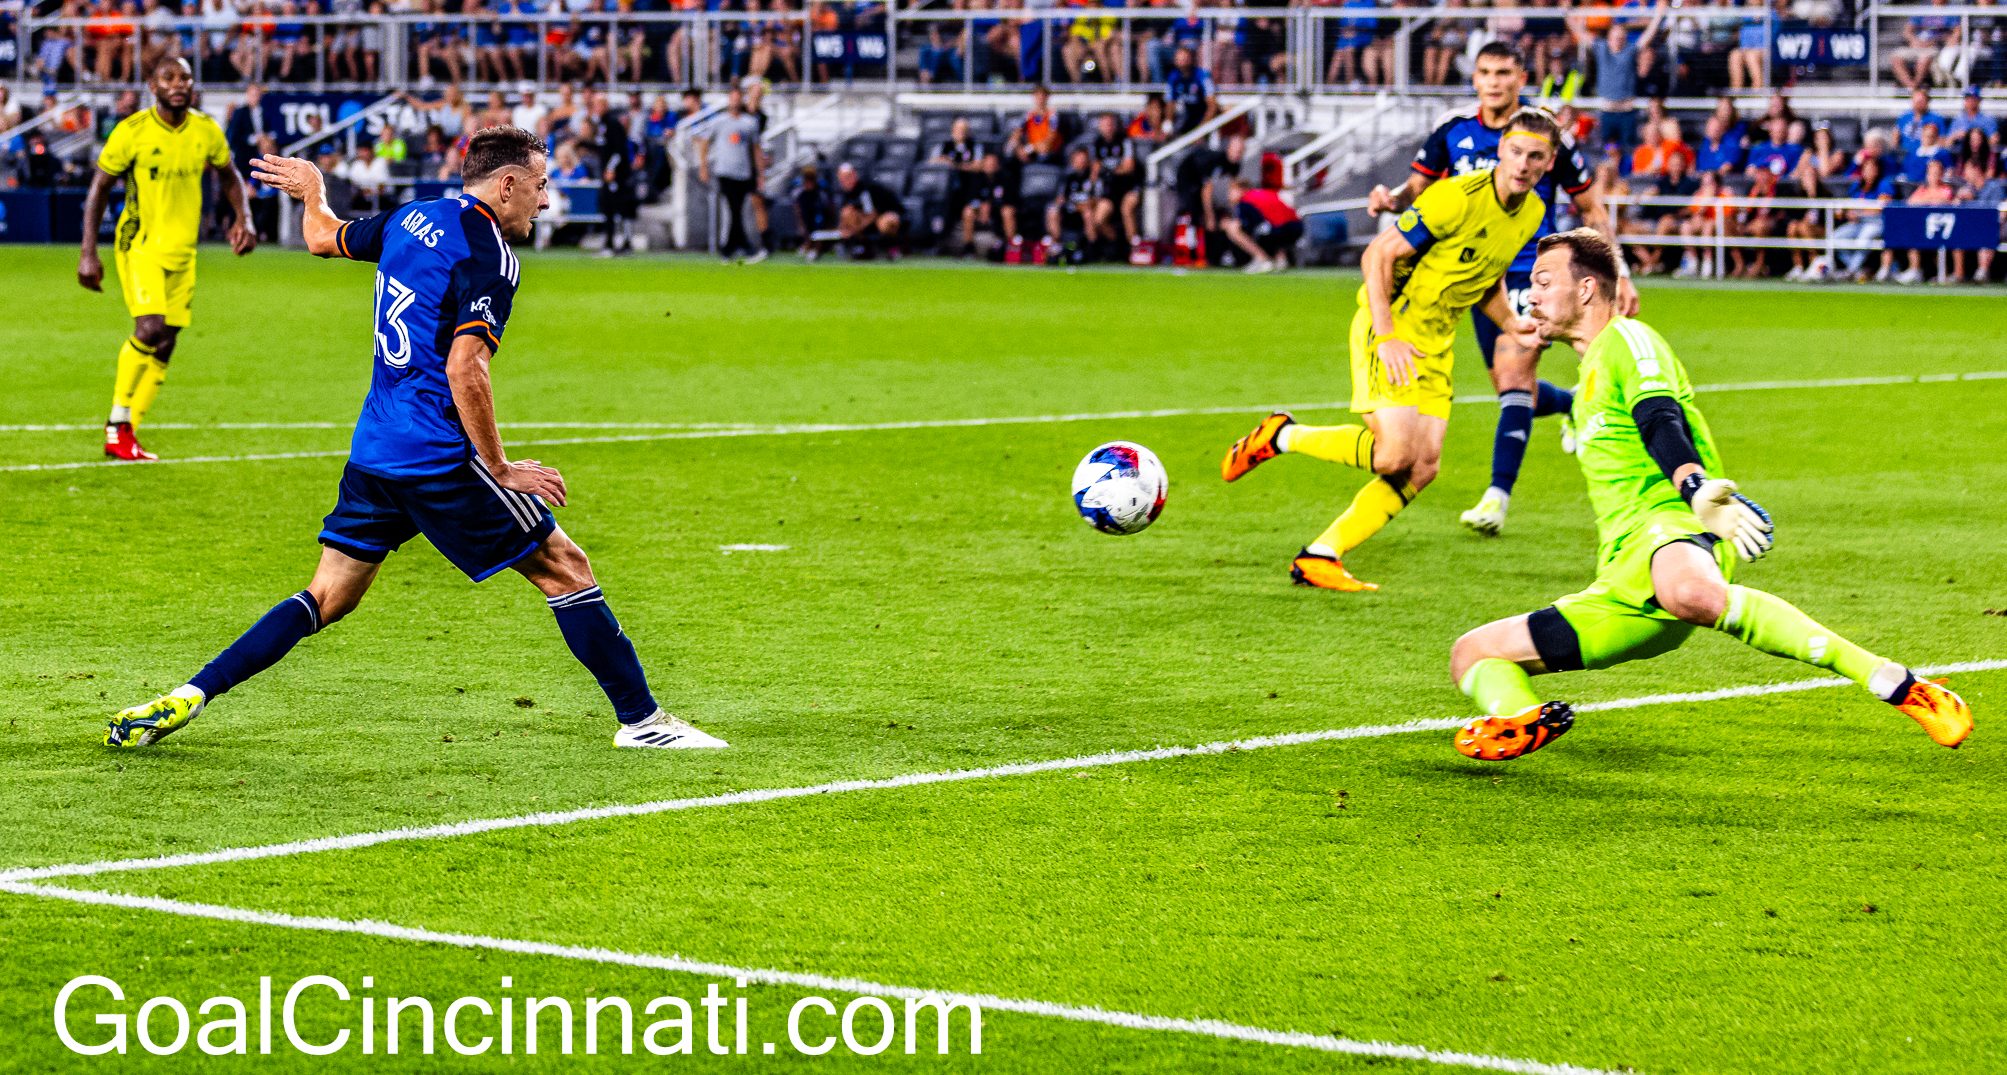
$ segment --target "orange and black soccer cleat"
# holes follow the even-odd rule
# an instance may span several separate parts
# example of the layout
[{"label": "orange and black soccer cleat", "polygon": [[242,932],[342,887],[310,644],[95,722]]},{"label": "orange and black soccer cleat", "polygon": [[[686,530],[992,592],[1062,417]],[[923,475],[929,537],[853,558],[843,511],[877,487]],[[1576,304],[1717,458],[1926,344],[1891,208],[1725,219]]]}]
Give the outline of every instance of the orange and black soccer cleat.
[{"label": "orange and black soccer cleat", "polygon": [[158,456],[143,449],[138,443],[132,423],[128,422],[108,423],[105,428],[104,452],[106,456],[122,461],[154,461]]},{"label": "orange and black soccer cleat", "polygon": [[1298,585],[1348,592],[1377,591],[1377,584],[1360,580],[1349,573],[1338,558],[1312,553],[1306,548],[1293,559],[1290,571],[1292,579]]},{"label": "orange and black soccer cleat", "polygon": [[1295,420],[1287,412],[1275,412],[1263,419],[1254,430],[1234,443],[1222,461],[1221,472],[1224,481],[1233,482],[1262,463],[1275,457],[1279,452],[1275,445],[1276,435]]},{"label": "orange and black soccer cleat", "polygon": [[1458,731],[1455,740],[1456,749],[1466,756],[1480,760],[1510,760],[1539,749],[1568,731],[1573,726],[1574,716],[1568,704],[1560,701],[1551,701],[1510,715],[1474,718]]},{"label": "orange and black soccer cleat", "polygon": [[1973,718],[1968,704],[1956,693],[1941,685],[1945,681],[1916,678],[1903,699],[1895,704],[1898,709],[1921,725],[1935,742],[1945,747],[1956,748],[1968,737],[1973,728]]}]

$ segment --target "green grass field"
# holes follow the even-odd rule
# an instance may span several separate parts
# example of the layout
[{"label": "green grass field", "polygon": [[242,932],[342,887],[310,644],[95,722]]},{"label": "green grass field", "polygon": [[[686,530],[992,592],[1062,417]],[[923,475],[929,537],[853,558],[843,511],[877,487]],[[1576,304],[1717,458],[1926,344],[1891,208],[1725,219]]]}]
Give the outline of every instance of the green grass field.
[{"label": "green grass field", "polygon": [[[146,444],[180,466],[116,467],[95,462],[123,309],[74,285],[72,251],[10,247],[0,287],[12,300],[0,413],[1,870],[199,852],[408,827],[1464,716],[1446,656],[1463,629],[1581,588],[1595,543],[1580,476],[1543,420],[1503,539],[1469,537],[1454,520],[1487,483],[1492,406],[1459,409],[1439,484],[1349,563],[1383,591],[1345,596],[1290,587],[1286,563],[1352,496],[1356,473],[1292,458],[1229,488],[1217,480],[1218,454],[1273,403],[1328,417],[1349,394],[1342,341],[1356,277],[1101,273],[531,257],[495,378],[510,447],[563,468],[573,496],[559,521],[582,543],[665,703],[733,744],[720,754],[613,750],[611,712],[532,589],[511,573],[474,587],[419,540],[391,559],[365,605],[154,751],[110,752],[97,743],[107,713],[175,685],[308,575],[369,367],[369,270],[269,249],[240,262],[214,250]],[[40,877],[0,885],[0,1070],[101,1066],[539,1070],[662,1060],[537,1054],[420,1057],[268,1055],[74,1056],[50,1021],[57,990],[79,974],[115,978],[129,999],[80,992],[69,1021],[79,1041],[107,1039],[91,1017],[169,995],[188,1005],[321,973],[384,996],[700,996],[710,983],[749,1000],[750,1054],[670,1059],[716,1071],[828,1064],[873,1070],[1308,1072],[1478,1067],[1813,1072],[1998,1070],[2007,1051],[2007,769],[1990,730],[2007,670],[1956,675],[1981,729],[1956,753],[1852,687],[1587,711],[1564,742],[1510,766],[1466,762],[1438,729],[660,812],[165,868]],[[1736,478],[1779,519],[1778,551],[1743,574],[1874,650],[1919,665],[2007,659],[2000,489],[2007,486],[2007,380],[1956,376],[2007,369],[1999,299],[1961,293],[1646,287],[1646,315],[1709,390],[1699,397]],[[820,993],[841,1007],[876,984],[1036,1001],[984,1014],[982,1055],[790,1058],[783,1023],[797,998]],[[1657,662],[1541,680],[1541,690],[1581,703],[1809,680],[1819,674],[1710,635]],[[1074,517],[1066,480],[1086,449],[1119,436],[1152,446],[1173,477],[1164,518],[1134,538],[1099,536]],[[310,1040],[359,1025],[355,1006],[309,993],[300,1018]],[[1466,340],[1460,391],[1489,391]],[[1551,355],[1549,376],[1572,383],[1572,354]]]}]

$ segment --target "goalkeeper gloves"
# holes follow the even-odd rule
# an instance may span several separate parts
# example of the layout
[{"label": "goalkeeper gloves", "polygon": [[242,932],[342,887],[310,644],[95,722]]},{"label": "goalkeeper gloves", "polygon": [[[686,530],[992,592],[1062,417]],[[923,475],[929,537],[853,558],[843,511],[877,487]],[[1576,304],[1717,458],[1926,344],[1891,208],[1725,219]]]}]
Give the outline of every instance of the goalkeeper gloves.
[{"label": "goalkeeper gloves", "polygon": [[1680,492],[1708,531],[1730,544],[1743,561],[1753,561],[1765,555],[1772,547],[1774,526],[1771,518],[1764,509],[1738,492],[1736,483],[1730,480],[1708,478],[1704,472],[1694,472],[1680,482]]}]

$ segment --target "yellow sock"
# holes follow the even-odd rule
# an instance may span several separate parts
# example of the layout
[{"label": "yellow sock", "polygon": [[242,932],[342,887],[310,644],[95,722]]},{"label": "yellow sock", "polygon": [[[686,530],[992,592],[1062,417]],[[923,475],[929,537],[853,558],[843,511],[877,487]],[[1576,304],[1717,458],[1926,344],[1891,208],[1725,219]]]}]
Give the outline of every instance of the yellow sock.
[{"label": "yellow sock", "polygon": [[131,411],[133,424],[137,427],[143,420],[155,400],[166,377],[168,364],[156,358],[150,358],[146,370],[132,396]]},{"label": "yellow sock", "polygon": [[1345,425],[1324,427],[1293,424],[1286,428],[1285,436],[1288,452],[1362,469],[1371,469],[1375,436],[1370,429],[1362,425]]},{"label": "yellow sock", "polygon": [[1398,490],[1384,477],[1375,477],[1357,493],[1345,512],[1318,538],[1316,544],[1331,548],[1341,557],[1379,531],[1412,500],[1418,491],[1410,484]]},{"label": "yellow sock", "polygon": [[153,362],[155,350],[132,337],[127,337],[119,351],[115,378],[112,421],[129,421],[134,396]]}]

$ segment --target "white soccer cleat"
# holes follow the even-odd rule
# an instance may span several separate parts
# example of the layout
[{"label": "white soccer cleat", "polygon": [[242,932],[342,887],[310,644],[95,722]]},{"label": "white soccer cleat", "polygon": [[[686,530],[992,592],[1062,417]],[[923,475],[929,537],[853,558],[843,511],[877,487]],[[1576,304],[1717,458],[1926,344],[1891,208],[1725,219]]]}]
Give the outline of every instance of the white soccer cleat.
[{"label": "white soccer cleat", "polygon": [[1486,536],[1498,536],[1502,531],[1509,502],[1509,495],[1494,487],[1487,490],[1477,505],[1461,514],[1460,518],[1463,525],[1473,531]]},{"label": "white soccer cleat", "polygon": [[1903,285],[1916,285],[1922,283],[1923,277],[1920,270],[1912,268],[1903,271],[1895,275],[1894,279],[1896,283]]},{"label": "white soccer cleat", "polygon": [[652,716],[637,724],[620,726],[614,740],[616,747],[656,748],[661,749],[725,749],[729,744],[658,708]]},{"label": "white soccer cleat", "polygon": [[1261,258],[1249,262],[1243,269],[1244,273],[1253,275],[1266,274],[1275,271],[1275,264],[1271,259]]}]

